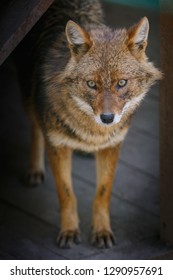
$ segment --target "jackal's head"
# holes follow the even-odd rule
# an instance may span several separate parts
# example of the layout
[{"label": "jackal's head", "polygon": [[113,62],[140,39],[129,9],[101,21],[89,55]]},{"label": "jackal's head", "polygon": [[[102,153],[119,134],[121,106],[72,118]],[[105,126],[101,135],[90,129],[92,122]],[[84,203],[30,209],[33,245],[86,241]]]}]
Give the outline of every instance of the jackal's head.
[{"label": "jackal's head", "polygon": [[71,58],[65,70],[66,78],[70,77],[69,89],[69,93],[79,110],[84,112],[94,118],[97,123],[101,125],[109,125],[119,123],[124,116],[132,113],[139,104],[150,87],[155,81],[161,78],[161,74],[159,70],[154,67],[152,63],[148,62],[145,52],[149,29],[148,19],[144,16],[139,23],[127,29],[121,29],[113,31],[107,27],[103,26],[86,31],[78,25],[72,21],[68,22],[66,28],[66,35],[71,53]]}]

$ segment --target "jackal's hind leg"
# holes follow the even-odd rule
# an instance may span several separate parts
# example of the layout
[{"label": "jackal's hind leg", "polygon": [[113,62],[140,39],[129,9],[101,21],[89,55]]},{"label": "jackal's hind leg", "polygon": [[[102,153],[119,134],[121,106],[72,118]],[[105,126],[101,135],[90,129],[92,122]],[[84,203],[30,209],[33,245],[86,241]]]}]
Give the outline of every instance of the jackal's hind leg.
[{"label": "jackal's hind leg", "polygon": [[29,168],[28,175],[28,181],[30,185],[37,185],[43,182],[45,174],[45,164],[44,159],[45,147],[44,138],[41,130],[38,124],[34,123],[32,125],[32,138],[30,154]]}]

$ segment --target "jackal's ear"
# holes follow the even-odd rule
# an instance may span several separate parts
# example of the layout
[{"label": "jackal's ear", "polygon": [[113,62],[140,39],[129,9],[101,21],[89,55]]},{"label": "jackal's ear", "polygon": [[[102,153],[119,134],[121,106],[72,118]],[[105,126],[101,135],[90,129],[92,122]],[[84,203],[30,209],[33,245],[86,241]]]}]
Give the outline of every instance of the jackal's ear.
[{"label": "jackal's ear", "polygon": [[88,51],[92,44],[89,34],[84,30],[77,24],[74,22],[70,20],[67,23],[65,32],[66,32],[67,41],[68,41],[70,49],[71,49],[72,55],[74,55],[77,57],[79,57],[86,53]]},{"label": "jackal's ear", "polygon": [[148,36],[149,30],[149,23],[147,17],[143,17],[139,22],[139,23],[129,28],[127,32],[128,34],[128,46],[130,50],[135,57],[139,59],[142,58],[144,58],[145,54],[145,48],[146,50]]}]

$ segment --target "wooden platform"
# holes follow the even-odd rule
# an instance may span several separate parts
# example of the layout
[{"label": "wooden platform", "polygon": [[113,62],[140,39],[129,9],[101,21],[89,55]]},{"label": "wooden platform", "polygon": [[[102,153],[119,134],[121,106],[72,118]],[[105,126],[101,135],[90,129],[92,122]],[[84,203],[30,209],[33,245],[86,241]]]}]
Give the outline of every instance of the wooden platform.
[{"label": "wooden platform", "polygon": [[[0,69],[0,84],[1,88],[0,103],[1,141],[0,150],[1,157],[0,168],[1,172],[0,203],[0,259],[146,259],[163,257],[172,255],[173,248],[161,242],[159,237],[160,227],[159,160],[159,86],[153,87],[134,117],[131,129],[124,143],[113,189],[111,204],[111,213],[112,225],[117,237],[117,244],[113,249],[99,250],[90,245],[91,216],[92,202],[95,191],[95,163],[93,157],[84,157],[78,154],[74,154],[73,165],[73,179],[75,191],[78,199],[82,237],[83,241],[81,245],[76,246],[71,250],[63,250],[58,248],[55,242],[59,227],[59,207],[57,201],[53,179],[48,164],[45,183],[37,188],[30,188],[25,184],[24,175],[27,169],[27,162],[29,153],[30,133],[30,125],[24,113],[21,102],[20,91],[16,76],[10,57]],[[107,21],[111,26],[127,26],[138,20],[143,16],[148,16],[151,24],[148,53],[151,59],[158,65],[159,50],[158,41],[159,14],[153,12],[129,8],[117,5],[104,4]]]}]

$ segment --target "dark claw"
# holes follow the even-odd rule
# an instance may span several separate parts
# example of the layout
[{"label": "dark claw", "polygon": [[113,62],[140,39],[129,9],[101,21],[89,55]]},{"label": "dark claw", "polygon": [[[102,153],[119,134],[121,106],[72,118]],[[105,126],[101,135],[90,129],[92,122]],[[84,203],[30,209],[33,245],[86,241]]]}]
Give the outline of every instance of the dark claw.
[{"label": "dark claw", "polygon": [[27,180],[30,186],[31,185],[36,186],[42,183],[43,183],[44,179],[45,179],[45,175],[43,171],[37,171],[35,172],[29,172],[27,178]]},{"label": "dark claw", "polygon": [[74,244],[75,244],[79,245],[77,244],[81,243],[80,233],[79,230],[73,230],[75,231],[70,231],[60,232],[60,233],[57,239],[58,246],[63,249],[67,249],[72,248]]},{"label": "dark claw", "polygon": [[104,230],[105,231],[97,232],[93,233],[92,240],[92,244],[98,248],[101,249],[111,248],[116,244],[116,240],[115,237],[112,232],[111,232]]}]

